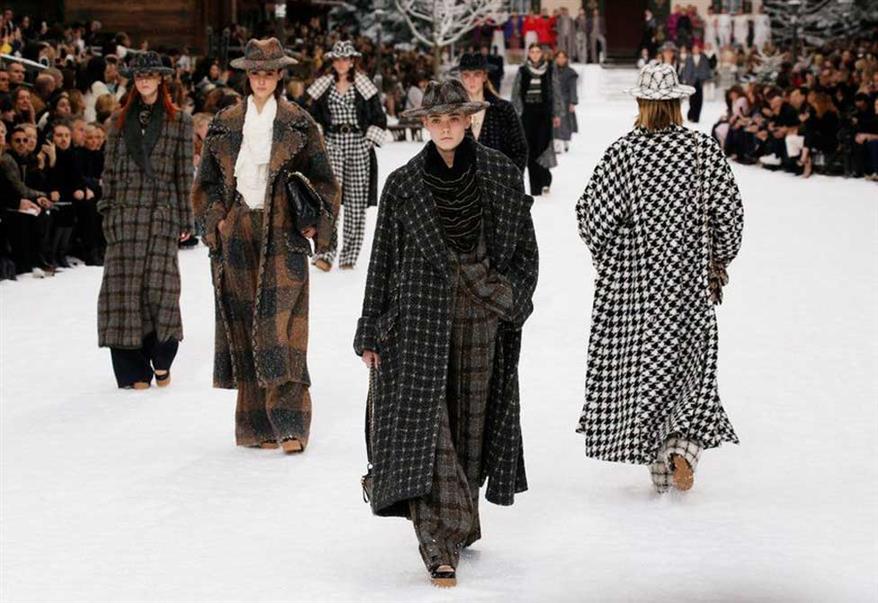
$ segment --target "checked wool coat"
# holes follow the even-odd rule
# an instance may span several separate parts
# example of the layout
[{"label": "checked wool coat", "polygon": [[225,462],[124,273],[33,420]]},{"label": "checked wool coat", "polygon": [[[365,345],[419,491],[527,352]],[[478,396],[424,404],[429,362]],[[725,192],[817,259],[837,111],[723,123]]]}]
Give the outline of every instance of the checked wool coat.
[{"label": "checked wool coat", "polygon": [[[380,515],[401,514],[398,503],[427,494],[431,491],[440,411],[446,395],[453,302],[451,262],[433,198],[422,180],[426,149],[389,176],[382,195],[362,313],[354,342],[355,351],[377,350],[382,360],[375,386],[371,432],[373,490],[371,500],[373,511]],[[524,194],[519,169],[501,153],[476,144],[476,170],[481,191],[485,234],[491,266],[512,283],[513,307],[508,321],[500,321],[486,419],[482,483],[488,480],[486,499],[500,505],[512,505],[515,494],[528,488],[524,470],[518,384],[518,366],[522,326],[532,311],[532,296],[538,276],[538,253],[530,211],[532,199]]]},{"label": "checked wool coat", "polygon": [[585,403],[578,430],[585,435],[587,456],[607,460],[651,465],[668,435],[678,434],[707,448],[738,440],[719,399],[717,383],[718,334],[715,313],[708,291],[708,262],[725,267],[737,255],[741,242],[743,219],[742,202],[733,174],[718,144],[709,136],[677,126],[653,132],[638,128],[614,143],[604,154],[576,208],[580,233],[590,250],[598,273],[592,318]]},{"label": "checked wool coat", "polygon": [[[215,295],[216,326],[214,360],[214,387],[234,389],[243,381],[265,388],[292,382],[310,384],[306,362],[308,317],[306,256],[311,253],[310,244],[295,229],[293,211],[286,195],[285,179],[294,171],[305,175],[324,202],[316,243],[318,253],[329,245],[335,218],[338,212],[339,194],[317,126],[306,110],[278,99],[262,225],[261,249],[256,275],[242,256],[249,220],[243,218],[248,211],[236,191],[234,167],[242,142],[247,103],[240,103],[218,113],[211,123],[204,144],[202,161],[192,195],[193,209],[204,227],[204,240],[211,250],[211,264]],[[234,321],[244,321],[236,312],[234,300],[247,298],[246,291],[225,291],[227,286],[256,279],[255,315],[249,341],[235,341],[231,334]],[[225,218],[223,233],[218,231],[218,223]],[[225,301],[233,306],[229,312]]]},{"label": "checked wool coat", "polygon": [[140,129],[134,106],[122,129],[116,126],[118,116],[114,116],[106,145],[106,154],[103,175],[103,196],[98,204],[98,211],[103,214],[103,225],[107,246],[98,305],[99,346],[126,349],[141,349],[145,336],[154,330],[158,341],[182,340],[183,334],[179,302],[181,284],[177,258],[179,238],[182,232],[192,230],[192,214],[189,198],[191,186],[193,140],[191,118],[180,110],[170,121],[159,105],[142,139],[143,146],[130,144],[141,139],[123,131],[133,126]]},{"label": "checked wool coat", "polygon": [[521,120],[510,102],[500,98],[486,90],[484,99],[491,104],[485,111],[485,117],[479,135],[478,143],[501,152],[509,158],[523,174],[527,164],[528,154],[528,147],[523,126]]}]

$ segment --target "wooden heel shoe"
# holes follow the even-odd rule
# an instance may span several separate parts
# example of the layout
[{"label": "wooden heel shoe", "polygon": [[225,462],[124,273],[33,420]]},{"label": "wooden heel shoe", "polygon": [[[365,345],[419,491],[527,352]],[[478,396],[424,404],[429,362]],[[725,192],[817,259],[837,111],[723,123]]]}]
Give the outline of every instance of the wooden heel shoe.
[{"label": "wooden heel shoe", "polygon": [[682,491],[687,491],[692,488],[694,481],[694,473],[688,462],[681,455],[673,455],[673,462],[674,467],[673,476],[673,482],[676,488]]},{"label": "wooden heel shoe", "polygon": [[139,382],[134,382],[131,386],[132,389],[137,390],[145,390],[150,388],[150,384],[151,383],[147,382],[137,381]]},{"label": "wooden heel shoe", "polygon": [[442,565],[430,571],[430,578],[433,585],[440,588],[448,588],[455,587],[457,584],[455,569],[447,565]]},{"label": "wooden heel shoe", "polygon": [[160,375],[157,371],[155,374],[156,385],[159,387],[168,387],[171,383],[171,376],[169,371],[166,371]]},{"label": "wooden heel shoe", "polygon": [[305,449],[301,441],[295,438],[290,438],[282,441],[281,446],[284,452],[288,454],[300,453]]}]

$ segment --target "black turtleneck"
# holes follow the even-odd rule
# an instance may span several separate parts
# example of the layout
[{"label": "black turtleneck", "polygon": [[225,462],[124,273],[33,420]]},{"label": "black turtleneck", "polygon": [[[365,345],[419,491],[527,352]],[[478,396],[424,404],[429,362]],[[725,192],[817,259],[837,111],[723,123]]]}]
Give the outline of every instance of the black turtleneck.
[{"label": "black turtleneck", "polygon": [[472,252],[478,243],[481,231],[482,213],[480,194],[476,172],[476,163],[475,142],[466,136],[455,152],[453,165],[449,168],[432,141],[428,143],[423,175],[425,184],[432,194],[440,221],[448,243],[453,250],[462,253]]}]

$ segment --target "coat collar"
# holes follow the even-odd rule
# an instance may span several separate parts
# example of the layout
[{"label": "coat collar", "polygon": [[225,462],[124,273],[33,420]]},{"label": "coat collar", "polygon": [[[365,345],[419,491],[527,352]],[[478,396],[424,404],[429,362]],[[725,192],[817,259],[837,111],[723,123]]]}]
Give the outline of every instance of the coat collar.
[{"label": "coat collar", "polygon": [[[363,99],[368,100],[378,93],[378,89],[370,79],[364,73],[357,71],[354,76],[354,87]],[[315,100],[320,99],[335,83],[335,76],[331,73],[323,76],[314,81],[307,91],[308,95]]]},{"label": "coat collar", "polygon": [[165,119],[165,111],[163,105],[157,101],[153,109],[145,131],[141,132],[141,126],[137,113],[140,107],[140,101],[137,101],[126,116],[123,128],[123,134],[127,150],[134,162],[149,176],[153,175],[151,155],[159,138]]},{"label": "coat collar", "polygon": [[[492,264],[499,270],[504,270],[515,249],[519,235],[518,224],[530,207],[531,201],[524,193],[502,186],[490,173],[491,158],[487,149],[476,142],[476,169],[481,193],[486,241]],[[400,212],[401,218],[415,243],[425,257],[443,274],[449,274],[448,250],[433,198],[423,181],[422,172],[427,158],[427,146],[404,167],[405,179],[401,196],[405,199]]]}]

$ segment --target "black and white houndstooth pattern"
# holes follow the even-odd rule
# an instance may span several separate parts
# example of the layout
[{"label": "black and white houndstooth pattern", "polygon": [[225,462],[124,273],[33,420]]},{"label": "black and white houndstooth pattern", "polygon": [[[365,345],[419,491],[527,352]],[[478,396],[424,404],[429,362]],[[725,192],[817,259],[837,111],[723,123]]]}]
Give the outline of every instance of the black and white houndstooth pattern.
[{"label": "black and white houndstooth pattern", "polygon": [[[343,245],[339,260],[340,266],[354,266],[359,256],[365,234],[365,224],[369,193],[370,164],[369,145],[361,133],[329,133],[326,137],[327,154],[334,174],[342,189],[342,213]],[[352,86],[343,97],[333,86],[329,92],[329,105],[333,125],[351,125],[356,127],[358,123],[355,102],[355,91]],[[338,246],[338,231],[336,226],[329,246],[326,252],[315,256],[315,260],[324,259],[330,263],[334,261]]]},{"label": "black and white houndstooth pattern", "polygon": [[637,86],[627,91],[637,98],[652,100],[667,100],[685,98],[695,93],[695,87],[681,84],[676,70],[673,65],[661,63],[650,63],[642,68],[639,74]]},{"label": "black and white houndstooth pattern", "polygon": [[[576,208],[581,236],[589,247],[598,273],[589,347],[585,403],[578,430],[586,436],[586,455],[610,461],[651,464],[670,433],[696,440],[706,449],[738,440],[719,400],[717,382],[718,337],[715,313],[707,295],[708,257],[711,252],[715,262],[726,266],[739,251],[743,222],[743,207],[733,174],[717,143],[708,136],[676,126],[655,133],[637,129],[612,144],[599,164]],[[696,146],[701,154],[701,185],[697,184]]]}]

